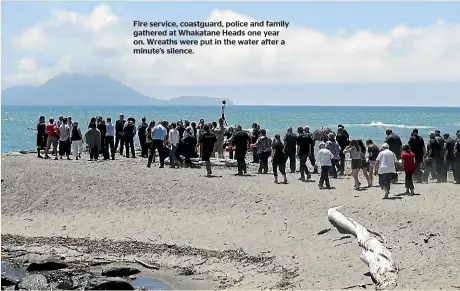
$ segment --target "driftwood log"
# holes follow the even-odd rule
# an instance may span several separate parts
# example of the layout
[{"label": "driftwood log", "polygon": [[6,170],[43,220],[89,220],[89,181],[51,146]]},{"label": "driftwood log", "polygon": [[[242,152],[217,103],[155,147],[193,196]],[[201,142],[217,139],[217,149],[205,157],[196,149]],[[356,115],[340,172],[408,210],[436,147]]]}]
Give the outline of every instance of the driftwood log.
[{"label": "driftwood log", "polygon": [[339,232],[343,234],[351,234],[357,238],[359,246],[363,248],[360,257],[361,260],[368,265],[372,279],[376,285],[376,290],[389,290],[393,289],[397,286],[398,278],[398,272],[395,266],[391,252],[376,238],[371,236],[370,233],[381,237],[385,243],[386,238],[377,233],[367,229],[357,222],[352,219],[345,216],[337,210],[339,207],[328,209],[328,219],[331,224],[338,229]]}]

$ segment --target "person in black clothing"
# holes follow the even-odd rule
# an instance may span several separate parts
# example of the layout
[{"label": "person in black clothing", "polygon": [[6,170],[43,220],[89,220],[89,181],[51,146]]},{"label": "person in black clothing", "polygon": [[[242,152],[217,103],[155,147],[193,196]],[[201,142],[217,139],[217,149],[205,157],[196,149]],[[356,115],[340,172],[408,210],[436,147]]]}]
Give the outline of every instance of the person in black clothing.
[{"label": "person in black clothing", "polygon": [[204,132],[199,138],[199,143],[201,154],[201,160],[205,162],[208,177],[212,176],[212,171],[210,159],[212,153],[214,149],[214,145],[217,141],[217,140],[216,136],[212,133],[211,134],[209,125],[204,125],[203,128]]},{"label": "person in black clothing", "polygon": [[190,150],[191,156],[192,158],[196,158],[198,157],[198,153],[194,150],[196,147],[198,143],[198,130],[197,126],[195,122],[191,122],[191,124],[190,124],[192,129],[193,137],[192,142],[190,146]]},{"label": "person in black clothing", "polygon": [[242,175],[247,173],[247,167],[245,159],[247,151],[248,144],[250,144],[252,140],[248,133],[245,130],[244,132],[239,124],[236,128],[236,131],[232,137],[231,140],[232,145],[235,146],[235,156],[237,161],[238,167],[238,175]]},{"label": "person in black clothing", "polygon": [[38,156],[36,157],[40,158],[44,158],[41,155],[41,150],[44,150],[46,146],[47,142],[46,125],[45,120],[45,116],[40,116],[39,121],[39,123],[37,125],[37,138],[36,143]]},{"label": "person in black clothing", "polygon": [[182,121],[178,121],[177,124],[177,129],[179,133],[179,143],[176,150],[175,157],[176,155],[176,160],[179,162],[182,167],[183,164],[183,160],[181,156],[183,153],[184,148],[183,137],[185,129],[183,125]]},{"label": "person in black clothing", "polygon": [[147,122],[146,124],[146,119],[144,116],[141,120],[141,124],[138,127],[138,135],[139,141],[141,148],[141,157],[146,158],[148,158],[148,149],[146,139],[146,130],[148,126]]},{"label": "person in black clothing", "polygon": [[96,128],[96,123],[97,123],[96,119],[97,121],[96,117],[92,117],[90,120],[90,121],[88,125],[88,129],[93,127],[90,127],[90,125],[92,126],[93,124]]},{"label": "person in black clothing", "polygon": [[[341,130],[341,132],[345,135],[348,140],[349,140],[349,134],[342,124],[340,124],[337,126],[337,130],[338,132],[340,128]],[[347,146],[349,145],[348,143]]]},{"label": "person in black clothing", "polygon": [[[423,177],[423,182],[428,182],[428,180],[430,173],[433,169],[433,164],[436,171],[441,172],[443,165],[443,158],[440,154],[441,152],[441,148],[439,142],[437,141],[435,133],[431,131],[430,135],[430,139],[427,145],[427,152],[425,162],[425,169]],[[436,175],[437,182],[441,182],[441,175]]]},{"label": "person in black clothing", "polygon": [[310,154],[308,157],[308,158],[310,162],[313,167],[313,174],[319,174],[318,170],[318,166],[316,164],[316,159],[314,154],[315,146],[315,139],[313,139],[313,136],[311,132],[310,131],[309,127],[306,126],[304,129],[304,134],[308,135],[310,137],[311,141],[311,149]]},{"label": "person in black clothing", "polygon": [[453,173],[454,175],[454,179],[456,184],[460,184],[460,130],[457,130],[456,135],[456,141],[454,147],[454,156],[455,160]]},{"label": "person in black clothing", "polygon": [[120,119],[116,121],[115,126],[115,149],[118,149],[118,145],[120,145],[119,149],[120,155],[123,155],[124,144],[125,140],[124,135],[124,128],[126,121],[125,119],[124,121],[124,115],[122,114],[120,114]]},{"label": "person in black clothing", "polygon": [[134,141],[134,136],[136,135],[136,131],[135,122],[134,118],[128,118],[128,120],[124,127],[123,132],[124,130],[123,138],[124,136],[124,142],[126,149],[126,157],[129,158],[129,149],[131,149],[132,157],[135,158]]},{"label": "person in black clothing", "polygon": [[455,152],[454,154],[455,146],[455,141],[454,139],[450,137],[448,133],[445,133],[444,136],[445,141],[443,151],[444,149],[444,168],[442,174],[442,180],[443,182],[447,182],[447,174],[449,170],[452,170],[455,178]]},{"label": "person in black clothing", "polygon": [[[276,134],[274,138],[272,145],[272,156],[271,154],[273,170],[274,178],[274,182],[278,184],[278,175],[277,170],[279,169],[284,179],[283,184],[287,184],[288,183],[285,170],[286,166],[286,156],[285,152],[286,146],[281,141],[280,135]],[[295,142],[294,144],[294,161],[295,159]],[[292,128],[290,128],[291,132],[292,134]],[[289,130],[288,128],[288,132],[289,134]],[[294,170],[295,172],[295,168],[294,166]]]},{"label": "person in black clothing", "polygon": [[348,133],[339,125],[337,132],[336,140],[340,147],[340,151],[339,152],[340,158],[339,175],[343,176],[345,171],[345,154],[343,153],[344,149],[348,147],[350,143]]},{"label": "person in black clothing", "polygon": [[300,176],[301,174],[300,180],[305,181],[305,173],[307,176],[307,180],[311,179],[311,175],[308,168],[306,164],[308,157],[311,155],[312,151],[312,140],[311,136],[304,133],[304,129],[300,126],[297,131],[298,132],[297,141],[297,155],[299,158],[299,166]]},{"label": "person in black clothing", "polygon": [[97,119],[96,128],[100,131],[101,137],[101,147],[99,153],[103,156],[104,160],[110,159],[109,158],[108,149],[106,148],[105,143],[105,139],[107,131],[106,124],[102,117],[98,117]]},{"label": "person in black clothing", "polygon": [[[393,133],[392,129],[388,129],[387,128],[386,133],[385,143],[387,143],[389,147],[389,150],[393,152],[398,160],[400,159],[402,151],[402,142],[400,138],[397,134]],[[392,183],[396,183],[398,180],[398,175],[396,171],[393,176]]]},{"label": "person in black clothing", "polygon": [[[441,136],[441,132],[439,130],[435,130],[435,138],[438,142],[440,146],[440,152],[439,154],[443,165],[444,163],[444,149],[445,139]],[[436,166],[435,164],[435,168],[433,170],[432,174],[433,178],[437,177],[438,173],[437,172],[437,168],[439,168],[441,172],[440,173],[441,177],[442,176],[443,168],[445,167]],[[439,161],[440,162],[441,164],[441,161]]]},{"label": "person in black clothing", "polygon": [[411,136],[408,142],[408,144],[410,147],[415,156],[416,165],[416,169],[413,176],[416,183],[422,183],[422,178],[423,174],[421,169],[423,162],[424,157],[426,154],[426,150],[425,143],[423,137],[422,137],[418,135],[418,129],[413,129]]},{"label": "person in black clothing", "polygon": [[[259,127],[257,123],[253,123],[252,125],[251,142],[253,144],[255,144],[260,135],[260,131]],[[252,151],[253,155],[253,159],[252,163],[259,163],[259,156],[257,152],[257,148],[253,146]]]},{"label": "person in black clothing", "polygon": [[285,164],[289,158],[290,164],[290,169],[291,173],[295,173],[296,167],[296,153],[297,135],[293,132],[292,127],[291,127],[287,129],[287,132],[284,138],[284,147],[285,161],[284,160]]}]

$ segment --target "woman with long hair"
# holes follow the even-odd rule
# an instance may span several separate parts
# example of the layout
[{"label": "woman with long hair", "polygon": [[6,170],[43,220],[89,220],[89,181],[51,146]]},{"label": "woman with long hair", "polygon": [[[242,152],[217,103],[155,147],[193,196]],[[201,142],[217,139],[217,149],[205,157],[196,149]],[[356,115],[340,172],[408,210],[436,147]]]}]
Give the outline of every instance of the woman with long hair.
[{"label": "woman with long hair", "polygon": [[283,184],[287,184],[288,183],[286,175],[285,167],[285,163],[286,161],[284,157],[284,146],[282,142],[279,134],[277,134],[274,138],[272,145],[272,153],[271,153],[273,172],[274,178],[274,182],[278,184],[278,168],[281,173],[284,179]]},{"label": "woman with long hair", "polygon": [[361,155],[362,162],[361,169],[366,180],[368,184],[368,187],[372,187],[372,182],[369,175],[368,170],[369,172],[369,164],[366,157],[366,148],[362,140],[360,138],[358,141],[358,144]]},{"label": "woman with long hair", "polygon": [[359,171],[361,169],[362,165],[362,156],[360,148],[358,142],[358,140],[353,140],[349,143],[351,144],[345,148],[343,152],[345,153],[349,153],[350,154],[351,162],[351,168],[352,170],[351,175],[354,179],[355,184],[354,185],[354,189],[358,191],[361,184],[358,177]]}]

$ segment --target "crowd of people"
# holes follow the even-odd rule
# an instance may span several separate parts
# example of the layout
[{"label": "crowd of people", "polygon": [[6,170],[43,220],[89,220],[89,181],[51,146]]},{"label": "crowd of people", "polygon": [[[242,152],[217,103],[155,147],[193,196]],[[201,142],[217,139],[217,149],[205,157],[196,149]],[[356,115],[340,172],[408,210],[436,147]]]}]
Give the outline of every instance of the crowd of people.
[{"label": "crowd of people", "polygon": [[[94,162],[101,155],[104,160],[115,159],[117,153],[128,157],[136,158],[134,140],[137,135],[141,149],[140,156],[147,159],[147,167],[151,167],[158,153],[159,167],[164,169],[165,159],[169,157],[170,167],[197,167],[192,159],[200,157],[205,164],[208,177],[212,175],[210,157],[225,158],[225,152],[229,152],[229,158],[237,161],[238,175],[247,174],[246,158],[248,151],[252,152],[252,163],[259,163],[258,174],[268,174],[271,159],[275,183],[287,183],[286,166],[288,159],[290,172],[295,174],[297,160],[299,164],[300,180],[305,181],[310,180],[312,174],[320,174],[318,187],[331,189],[330,179],[345,175],[346,153],[351,158],[351,173],[356,191],[362,188],[358,173],[363,173],[369,188],[373,186],[374,176],[378,175],[378,183],[385,192],[385,199],[389,195],[391,183],[397,182],[398,178],[397,170],[400,165],[405,173],[405,187],[407,193],[414,194],[414,182],[419,183],[428,182],[430,175],[440,183],[447,182],[447,172],[452,170],[456,184],[460,184],[460,129],[456,133],[456,137],[452,137],[447,133],[442,134],[439,130],[430,133],[427,145],[415,128],[407,143],[403,144],[400,137],[390,129],[386,130],[385,143],[379,147],[371,140],[352,139],[344,126],[338,125],[336,132],[329,132],[319,138],[314,138],[308,127],[298,127],[295,133],[292,128],[288,128],[284,138],[276,134],[273,139],[267,136],[267,132],[254,122],[251,130],[245,130],[239,125],[226,127],[223,117],[216,122],[206,123],[202,118],[198,123],[186,121],[169,122],[163,121],[147,123],[145,116],[136,127],[136,120],[131,117],[125,120],[124,114],[120,114],[119,119],[113,123],[111,118],[93,117],[89,122],[87,131],[83,135],[78,122],[73,122],[71,117],[60,117],[56,122],[52,117],[45,124],[45,117],[41,115],[37,128],[37,140],[38,158],[50,159],[50,148],[56,160],[65,158],[70,160],[72,154],[76,160],[81,159],[84,141],[89,152],[89,159]],[[313,172],[307,167],[307,160],[312,164]],[[283,177],[283,181],[278,181],[278,170]],[[319,142],[317,151],[315,154],[315,142]],[[44,149],[44,157],[40,154]]]}]

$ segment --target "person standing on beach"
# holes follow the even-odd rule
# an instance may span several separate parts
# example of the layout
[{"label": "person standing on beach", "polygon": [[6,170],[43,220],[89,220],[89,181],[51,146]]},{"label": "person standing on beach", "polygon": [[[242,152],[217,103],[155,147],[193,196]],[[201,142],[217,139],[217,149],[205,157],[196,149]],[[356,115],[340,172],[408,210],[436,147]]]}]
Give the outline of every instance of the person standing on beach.
[{"label": "person standing on beach", "polygon": [[120,143],[119,151],[120,155],[123,155],[124,143],[124,126],[126,122],[126,120],[124,120],[124,115],[120,113],[119,120],[116,121],[115,126],[116,137],[115,138],[115,149],[118,150],[118,147]]},{"label": "person standing on beach", "polygon": [[456,135],[456,139],[454,147],[454,152],[455,160],[453,173],[454,175],[455,184],[460,184],[460,130],[457,130]]},{"label": "person standing on beach", "polygon": [[89,148],[90,156],[89,161],[98,161],[99,153],[101,146],[101,135],[99,131],[96,127],[96,123],[90,123],[88,131],[85,134],[85,141]]},{"label": "person standing on beach", "polygon": [[325,182],[326,186],[326,189],[331,189],[329,178],[329,171],[331,170],[332,164],[332,160],[334,159],[334,155],[331,152],[331,151],[326,148],[326,144],[322,141],[319,145],[319,150],[316,154],[316,158],[317,164],[321,169],[321,175],[319,181],[318,187],[322,190]]},{"label": "person standing on beach", "polygon": [[73,125],[71,130],[71,134],[70,139],[71,137],[71,142],[72,152],[75,158],[75,160],[79,160],[81,158],[81,154],[83,150],[83,145],[82,141],[83,137],[80,129],[78,125],[78,122],[73,122]]},{"label": "person standing on beach", "polygon": [[422,168],[423,160],[426,154],[426,150],[425,143],[423,137],[419,136],[419,134],[418,129],[414,128],[412,132],[411,136],[407,144],[411,147],[411,151],[415,154],[416,168],[413,177],[416,183],[422,183],[423,174],[421,168]]},{"label": "person standing on beach", "polygon": [[59,128],[59,154],[61,160],[65,154],[67,158],[67,160],[71,160],[70,155],[71,148],[70,133],[70,129],[68,125],[67,124],[67,118],[63,118],[61,126]]},{"label": "person standing on beach", "polygon": [[36,141],[37,151],[37,157],[39,158],[43,158],[41,155],[41,150],[43,150],[46,148],[47,140],[46,129],[45,116],[40,116],[39,121],[37,125],[37,137]]},{"label": "person standing on beach", "polygon": [[[49,124],[46,125],[47,142],[45,150],[45,159],[48,159],[49,157],[48,153],[51,146],[53,147],[53,151],[57,151],[58,141],[58,137],[56,133],[54,121],[53,117],[49,119]],[[55,160],[59,159],[56,155]]]},{"label": "person standing on beach", "polygon": [[105,160],[109,159],[108,150],[105,146],[105,139],[107,131],[106,124],[102,117],[97,117],[97,120],[96,127],[99,131],[101,134],[101,143],[100,154],[102,155],[104,160]]},{"label": "person standing on beach", "polygon": [[177,147],[178,147],[180,139],[179,133],[177,129],[176,130],[176,125],[174,122],[170,124],[171,129],[169,130],[168,137],[168,141],[170,165],[171,168],[175,168],[178,163],[176,156]]},{"label": "person standing on beach", "polygon": [[267,174],[268,172],[268,160],[271,154],[272,150],[271,146],[272,142],[270,138],[266,136],[266,132],[265,128],[260,130],[260,135],[255,144],[255,145],[259,159],[259,168],[258,173],[261,174]]},{"label": "person standing on beach", "polygon": [[335,139],[335,134],[331,132],[331,133],[328,134],[328,140],[326,143],[326,147],[334,156],[334,157],[331,162],[332,162],[330,173],[332,178],[336,179],[338,178],[338,174],[340,158],[340,151],[341,149],[339,145]]},{"label": "person standing on beach", "polygon": [[367,161],[369,165],[369,170],[368,168],[370,183],[370,185],[373,186],[374,170],[376,162],[377,157],[380,151],[380,150],[377,145],[374,144],[373,140],[369,139],[366,141],[367,155]]},{"label": "person standing on beach", "polygon": [[348,134],[344,131],[343,127],[338,127],[337,132],[336,140],[340,147],[341,148],[339,152],[340,159],[339,174],[341,176],[343,176],[345,172],[345,158],[344,149],[349,146],[350,143]]},{"label": "person standing on beach", "polygon": [[402,164],[405,174],[405,186],[406,190],[405,194],[409,194],[409,192],[413,195],[415,194],[414,191],[413,175],[416,169],[416,164],[415,155],[411,150],[410,146],[408,144],[404,144],[406,145],[403,145],[403,152],[401,155],[401,160]]},{"label": "person standing on beach", "polygon": [[[286,145],[283,145],[279,134],[276,134],[273,141],[272,146],[272,153],[271,153],[274,181],[277,185],[279,183],[278,180],[278,168],[284,179],[283,184],[287,184],[288,183],[285,170],[286,166],[285,153]],[[294,154],[295,156],[295,151]]]},{"label": "person standing on beach", "polygon": [[115,128],[110,117],[107,118],[106,129],[106,133],[104,142],[104,146],[106,150],[107,154],[107,158],[109,154],[109,150],[110,148],[110,153],[112,161],[113,160],[115,160],[115,153],[116,149],[114,145]]},{"label": "person standing on beach", "polygon": [[167,137],[167,131],[160,121],[157,125],[153,127],[152,132],[152,136],[153,140],[152,145],[152,149],[148,158],[148,162],[147,167],[150,168],[154,156],[157,149],[159,154],[160,164],[159,168],[164,168],[164,159],[165,161],[164,153],[165,141]]},{"label": "person standing on beach", "polygon": [[353,178],[355,183],[354,184],[354,188],[355,190],[359,190],[361,184],[359,180],[359,171],[362,167],[363,159],[361,150],[357,140],[353,140],[349,143],[351,144],[345,148],[344,153],[344,154],[348,153],[350,154],[351,162],[351,171],[352,169],[351,175]]},{"label": "person standing on beach", "polygon": [[248,144],[250,144],[252,140],[251,136],[245,131],[243,130],[242,129],[241,125],[237,125],[235,131],[235,132],[231,139],[231,144],[236,147],[235,148],[235,157],[237,161],[238,169],[238,175],[242,175],[247,173],[247,167],[245,159],[248,147]]},{"label": "person standing on beach", "polygon": [[135,119],[131,117],[130,117],[124,126],[124,140],[126,152],[126,157],[129,158],[129,151],[131,148],[131,154],[133,158],[135,158],[134,139],[136,132]]},{"label": "person standing on beach", "polygon": [[[148,152],[147,159],[152,149],[152,144],[153,140],[152,135],[152,130],[155,125],[155,122],[153,121],[151,121],[145,131],[146,141],[146,146],[148,150]],[[154,159],[153,162],[155,161]]]},{"label": "person standing on beach", "polygon": [[[253,123],[252,126],[251,140],[251,144],[255,144],[260,135],[260,131],[259,127],[257,123]],[[252,147],[253,159],[252,163],[259,163],[259,156],[257,152],[257,148],[256,147]]]},{"label": "person standing on beach", "polygon": [[137,129],[139,141],[141,148],[141,157],[144,158],[148,158],[148,149],[146,141],[146,130],[148,126],[146,122],[146,118],[144,116],[141,120],[141,125],[140,123]]},{"label": "person standing on beach", "polygon": [[286,134],[284,138],[284,144],[285,164],[289,158],[290,166],[290,171],[291,173],[295,173],[296,169],[296,150],[297,136],[293,131],[292,127],[289,127]]},{"label": "person standing on beach", "polygon": [[224,150],[223,146],[225,137],[224,135],[226,130],[224,126],[224,121],[221,117],[219,120],[219,123],[215,128],[214,127],[212,132],[216,135],[217,141],[215,145],[215,152],[217,152],[217,155],[219,159],[223,159],[225,158],[224,154]]},{"label": "person standing on beach", "polygon": [[[425,163],[425,169],[423,177],[423,181],[427,183],[430,173],[434,174],[434,178],[436,178],[438,183],[442,182],[441,175],[435,174],[441,172],[443,166],[444,158],[441,154],[441,147],[436,137],[435,132],[430,132],[430,139],[427,145],[427,151]],[[431,173],[435,169],[436,173]]]},{"label": "person standing on beach", "polygon": [[440,164],[442,160],[442,165],[443,166],[436,166],[435,164],[435,168],[434,170],[436,174],[434,175],[436,176],[438,175],[438,171],[437,168],[439,168],[441,177],[441,181],[443,180],[443,176],[444,166],[444,150],[445,140],[441,135],[441,134],[440,130],[435,130],[435,138],[438,142],[440,146],[441,150],[440,151],[440,162],[439,160]]},{"label": "person standing on beach", "polygon": [[210,177],[212,176],[212,171],[210,159],[211,155],[214,150],[214,146],[217,141],[215,134],[211,133],[209,125],[204,125],[203,128],[203,132],[199,138],[198,143],[199,141],[199,146],[201,153],[201,160],[205,162],[205,164],[207,172],[207,176]]},{"label": "person standing on beach", "polygon": [[372,187],[372,181],[368,173],[369,169],[369,164],[366,157],[367,149],[362,140],[360,138],[358,141],[358,145],[361,153],[362,163],[361,169],[365,178],[368,183],[368,188]]},{"label": "person standing on beach", "polygon": [[384,200],[388,198],[390,191],[391,183],[393,176],[396,171],[395,162],[396,164],[397,159],[394,153],[389,150],[389,146],[386,142],[382,146],[381,151],[377,157],[374,172],[375,175],[379,174],[379,183],[381,187],[385,192]]},{"label": "person standing on beach", "polygon": [[315,148],[315,141],[311,132],[310,133],[310,128],[307,126],[305,126],[304,129],[304,134],[309,136],[312,144],[310,155],[308,157],[309,160],[314,169],[312,174],[319,174],[318,170],[318,166],[317,166],[314,152]]},{"label": "person standing on beach", "polygon": [[442,180],[443,182],[447,182],[447,175],[449,170],[452,170],[455,178],[455,165],[454,167],[455,160],[455,156],[454,152],[455,148],[455,141],[454,139],[450,137],[448,133],[445,133],[444,136],[445,141],[444,148],[444,166],[442,176]]},{"label": "person standing on beach", "polygon": [[[402,149],[402,142],[400,138],[397,134],[393,133],[392,129],[387,129],[386,132],[386,136],[385,141],[389,146],[389,150],[393,152],[398,159],[401,155]],[[398,180],[398,176],[396,171],[393,177],[392,182],[392,183],[396,183]]]},{"label": "person standing on beach", "polygon": [[[304,133],[304,129],[300,126],[297,131],[298,132],[297,141],[297,156],[299,159],[299,164],[300,178],[299,180],[303,181],[310,180],[311,178],[311,173],[310,173],[307,165],[306,164],[308,158],[312,153],[312,140],[311,135],[308,135]],[[305,178],[305,173],[307,176],[306,180]]]}]

